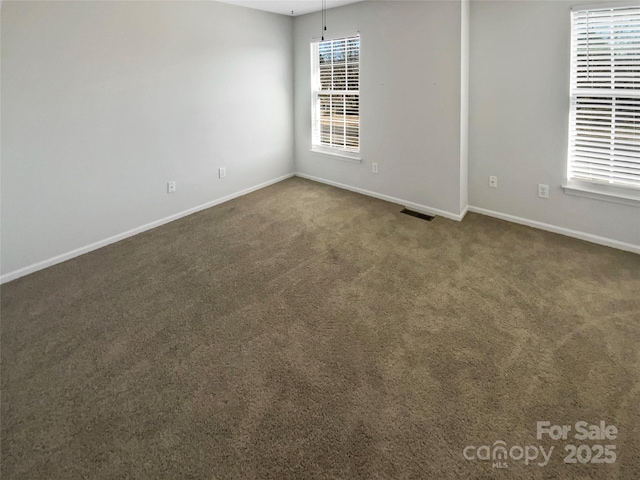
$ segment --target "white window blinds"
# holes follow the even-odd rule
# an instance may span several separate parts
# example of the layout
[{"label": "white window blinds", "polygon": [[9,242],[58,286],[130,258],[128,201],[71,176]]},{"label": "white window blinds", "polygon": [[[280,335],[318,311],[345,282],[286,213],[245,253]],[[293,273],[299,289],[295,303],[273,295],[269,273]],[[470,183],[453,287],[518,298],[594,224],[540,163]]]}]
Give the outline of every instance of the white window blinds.
[{"label": "white window blinds", "polygon": [[360,107],[359,91],[360,87],[360,36],[355,36],[312,43],[311,53],[312,58],[312,143],[314,147],[325,147],[353,153],[359,152],[360,146]]},{"label": "white window blinds", "polygon": [[571,99],[568,180],[579,180],[640,189],[640,6],[572,11]]}]

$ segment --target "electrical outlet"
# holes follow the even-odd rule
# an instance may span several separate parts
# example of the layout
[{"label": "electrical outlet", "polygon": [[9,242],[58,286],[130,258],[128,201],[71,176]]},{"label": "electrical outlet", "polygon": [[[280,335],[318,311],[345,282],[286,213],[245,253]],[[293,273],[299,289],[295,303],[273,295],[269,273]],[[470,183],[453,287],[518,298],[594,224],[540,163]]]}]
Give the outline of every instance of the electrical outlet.
[{"label": "electrical outlet", "polygon": [[167,184],[167,193],[174,193],[176,190],[176,182],[174,181],[169,181]]},{"label": "electrical outlet", "polygon": [[372,173],[379,173],[378,164],[377,162],[373,162],[372,165]]},{"label": "electrical outlet", "polygon": [[538,184],[538,196],[541,198],[549,198],[549,186],[544,184]]},{"label": "electrical outlet", "polygon": [[226,168],[224,167],[220,167],[219,170],[219,178],[221,179],[225,177],[226,177]]},{"label": "electrical outlet", "polygon": [[497,176],[489,176],[489,186],[492,188],[498,188],[498,181]]}]

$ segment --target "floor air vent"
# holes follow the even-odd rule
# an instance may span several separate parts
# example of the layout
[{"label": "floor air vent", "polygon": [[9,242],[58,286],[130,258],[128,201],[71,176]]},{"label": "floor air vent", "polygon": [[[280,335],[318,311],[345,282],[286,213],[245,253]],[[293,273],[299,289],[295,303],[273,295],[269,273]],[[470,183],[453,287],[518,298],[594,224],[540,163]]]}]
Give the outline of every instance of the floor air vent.
[{"label": "floor air vent", "polygon": [[410,216],[422,219],[422,220],[431,221],[436,217],[432,216],[414,211],[404,208],[401,212],[401,213],[406,214]]}]

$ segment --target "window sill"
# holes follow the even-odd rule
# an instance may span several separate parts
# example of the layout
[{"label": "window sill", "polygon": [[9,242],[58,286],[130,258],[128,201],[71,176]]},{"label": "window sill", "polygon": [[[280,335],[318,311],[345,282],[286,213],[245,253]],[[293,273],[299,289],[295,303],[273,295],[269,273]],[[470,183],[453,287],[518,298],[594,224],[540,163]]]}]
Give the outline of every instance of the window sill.
[{"label": "window sill", "polygon": [[330,151],[313,148],[309,152],[316,154],[330,157],[335,159],[353,163],[362,163],[362,159],[358,154],[346,152]]},{"label": "window sill", "polygon": [[613,187],[606,185],[578,183],[579,182],[569,182],[562,185],[565,194],[594,199],[614,203],[640,207],[640,191],[636,191],[632,189],[628,189]]}]

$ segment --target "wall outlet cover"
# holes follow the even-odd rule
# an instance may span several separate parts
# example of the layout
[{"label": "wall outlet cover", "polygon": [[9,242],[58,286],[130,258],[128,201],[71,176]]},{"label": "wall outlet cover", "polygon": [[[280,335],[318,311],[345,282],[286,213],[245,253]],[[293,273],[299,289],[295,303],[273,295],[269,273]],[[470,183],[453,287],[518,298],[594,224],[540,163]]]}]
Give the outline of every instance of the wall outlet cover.
[{"label": "wall outlet cover", "polygon": [[541,198],[549,198],[549,186],[545,184],[538,184],[538,196]]}]

